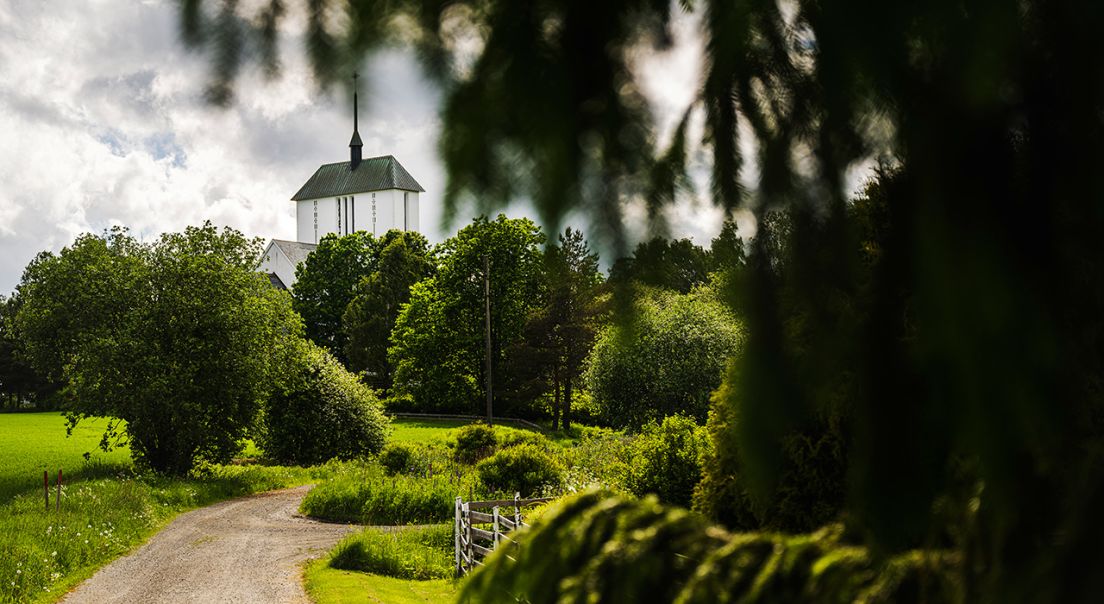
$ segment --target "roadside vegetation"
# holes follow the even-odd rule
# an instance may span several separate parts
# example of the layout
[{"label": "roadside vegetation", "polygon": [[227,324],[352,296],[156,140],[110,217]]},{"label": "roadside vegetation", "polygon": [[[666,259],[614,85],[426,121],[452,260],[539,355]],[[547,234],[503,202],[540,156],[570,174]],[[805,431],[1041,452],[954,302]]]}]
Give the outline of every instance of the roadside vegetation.
[{"label": "roadside vegetation", "polygon": [[[65,436],[65,418],[56,413],[0,414],[0,482],[6,489],[0,504],[0,547],[5,553],[0,559],[0,602],[54,601],[98,567],[138,545],[181,512],[232,497],[310,483],[324,477],[326,470],[276,466],[205,465],[186,476],[168,476],[135,469],[124,447],[110,454],[94,453],[100,436],[96,424],[79,427],[68,440]],[[50,508],[46,509],[42,487],[42,469],[50,472]],[[57,507],[56,469],[64,470],[60,512]],[[84,460],[83,452],[94,452],[90,460]]]}]

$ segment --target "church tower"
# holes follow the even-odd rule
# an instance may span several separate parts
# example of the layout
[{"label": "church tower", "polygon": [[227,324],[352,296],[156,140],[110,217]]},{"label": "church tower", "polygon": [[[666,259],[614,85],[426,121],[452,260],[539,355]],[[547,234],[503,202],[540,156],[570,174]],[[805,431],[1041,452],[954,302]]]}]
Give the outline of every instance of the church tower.
[{"label": "church tower", "polygon": [[419,194],[425,191],[394,156],[388,155],[366,158],[362,156],[363,143],[359,133],[357,75],[354,73],[353,133],[349,143],[349,161],[321,165],[291,198],[296,204],[297,241],[272,240],[262,256],[259,270],[268,273],[274,284],[289,289],[293,286],[295,268],[326,234],[344,235],[363,230],[379,237],[390,230],[419,231]]}]

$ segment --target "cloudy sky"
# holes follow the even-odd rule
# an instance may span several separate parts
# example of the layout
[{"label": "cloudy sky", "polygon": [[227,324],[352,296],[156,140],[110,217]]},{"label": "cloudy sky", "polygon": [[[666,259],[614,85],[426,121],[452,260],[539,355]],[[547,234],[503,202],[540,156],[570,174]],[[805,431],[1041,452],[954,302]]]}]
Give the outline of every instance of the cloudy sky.
[{"label": "cloudy sky", "polygon": [[[258,237],[295,239],[294,204],[288,199],[321,163],[346,160],[351,129],[351,101],[342,90],[320,93],[311,80],[292,32],[280,79],[268,82],[249,70],[239,80],[237,101],[227,109],[212,108],[201,97],[209,72],[205,57],[186,51],[178,39],[176,4],[168,0],[92,0],[62,9],[40,0],[0,0],[0,295],[12,291],[25,265],[40,250],[59,250],[79,234],[123,224],[144,239],[208,220]],[[444,187],[442,166],[436,154],[439,95],[409,56],[398,50],[373,57],[366,64],[367,90],[361,97],[361,129],[365,156],[393,154],[425,188],[421,205],[423,232],[436,243],[456,231],[456,225],[441,225],[440,198]],[[682,43],[673,50],[640,63],[640,76],[662,125],[673,123],[692,97],[700,51],[687,22],[680,25]],[[719,227],[720,214],[691,199],[670,216],[673,232],[706,244]]]}]

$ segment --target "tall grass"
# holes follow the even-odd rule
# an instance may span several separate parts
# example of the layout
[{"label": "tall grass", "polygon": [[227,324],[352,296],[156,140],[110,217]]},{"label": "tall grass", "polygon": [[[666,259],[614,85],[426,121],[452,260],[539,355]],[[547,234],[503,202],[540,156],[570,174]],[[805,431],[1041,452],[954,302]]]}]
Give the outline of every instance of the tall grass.
[{"label": "tall grass", "polygon": [[474,492],[471,479],[465,475],[447,474],[427,478],[401,475],[387,477],[379,464],[367,462],[354,462],[339,466],[327,481],[311,490],[302,502],[300,509],[304,514],[325,519],[373,525],[425,524],[448,521],[454,516],[454,498],[461,493]]},{"label": "tall grass", "polygon": [[329,566],[336,569],[360,571],[409,580],[447,579],[453,575],[453,534],[451,525],[438,525],[430,527],[390,531],[369,528],[360,533],[347,537],[335,547],[330,557]]}]

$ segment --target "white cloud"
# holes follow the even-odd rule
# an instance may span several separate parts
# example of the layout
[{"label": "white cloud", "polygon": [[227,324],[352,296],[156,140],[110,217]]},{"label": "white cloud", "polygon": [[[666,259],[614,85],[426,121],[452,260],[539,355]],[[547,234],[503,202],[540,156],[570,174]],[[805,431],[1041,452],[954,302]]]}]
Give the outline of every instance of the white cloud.
[{"label": "white cloud", "polygon": [[[239,81],[237,103],[222,111],[201,100],[210,69],[203,55],[186,51],[178,39],[176,3],[99,0],[84,8],[60,11],[36,0],[0,1],[0,294],[15,288],[25,264],[41,250],[58,250],[79,234],[122,224],[146,239],[207,220],[239,229],[251,236],[292,238],[295,232],[291,196],[320,164],[345,159],[351,127],[351,103],[342,90],[320,95],[309,73],[295,27],[289,29],[280,78],[270,82],[248,69]],[[365,93],[361,106],[361,130],[365,137],[365,154],[394,154],[425,187],[422,222],[432,240],[441,240],[439,200],[444,178],[436,157],[436,91],[420,77],[411,57],[387,52],[367,65],[368,80],[379,83]]]}]

